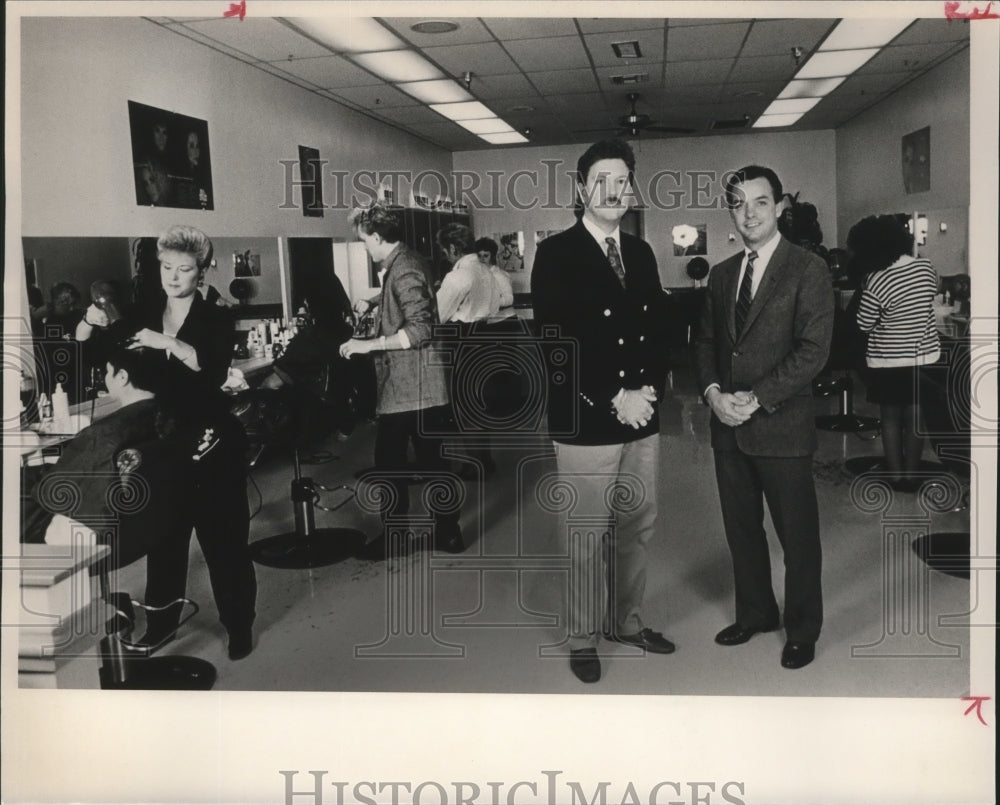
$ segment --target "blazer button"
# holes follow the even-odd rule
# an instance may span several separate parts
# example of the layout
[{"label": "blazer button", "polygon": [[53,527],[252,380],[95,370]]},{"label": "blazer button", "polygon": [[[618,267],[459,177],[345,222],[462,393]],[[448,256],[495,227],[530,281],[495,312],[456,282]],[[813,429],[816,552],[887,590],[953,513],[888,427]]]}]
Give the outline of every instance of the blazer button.
[{"label": "blazer button", "polygon": [[645,338],[644,336],[640,336],[639,340],[640,342],[644,342]]},{"label": "blazer button", "polygon": [[610,317],[611,315],[611,310],[609,309],[605,309],[602,314],[606,317]]},{"label": "blazer button", "polygon": [[618,344],[620,345],[624,345],[624,339],[620,338],[618,340]]},{"label": "blazer button", "polygon": [[623,378],[625,377],[625,372],[626,371],[622,370],[619,372],[619,376]]},{"label": "blazer button", "polygon": [[648,309],[648,305],[643,305],[643,310],[645,313]]},{"label": "blazer button", "polygon": [[741,355],[742,353],[738,350],[733,350],[732,354],[737,357]]}]

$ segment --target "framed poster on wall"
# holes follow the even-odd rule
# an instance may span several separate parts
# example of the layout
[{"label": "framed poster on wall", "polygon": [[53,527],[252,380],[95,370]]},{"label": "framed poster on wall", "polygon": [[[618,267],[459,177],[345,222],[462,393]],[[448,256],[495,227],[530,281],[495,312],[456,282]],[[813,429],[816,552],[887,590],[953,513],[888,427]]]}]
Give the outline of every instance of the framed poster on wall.
[{"label": "framed poster on wall", "polygon": [[206,121],[135,102],[128,101],[136,200],[137,205],[214,210],[208,128]]}]

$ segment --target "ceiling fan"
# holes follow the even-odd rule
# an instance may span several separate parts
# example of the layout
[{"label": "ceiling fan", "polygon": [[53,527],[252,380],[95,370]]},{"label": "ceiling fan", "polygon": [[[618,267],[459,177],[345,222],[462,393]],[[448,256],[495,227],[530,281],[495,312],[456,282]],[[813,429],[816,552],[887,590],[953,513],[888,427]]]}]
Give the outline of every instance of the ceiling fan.
[{"label": "ceiling fan", "polygon": [[636,104],[640,97],[639,93],[631,92],[626,95],[630,105],[629,113],[618,117],[619,129],[602,128],[575,130],[575,133],[606,131],[614,131],[620,136],[627,135],[633,137],[638,137],[642,131],[675,134],[690,134],[696,131],[692,128],[672,126],[654,125],[655,121],[647,114],[637,111]]}]

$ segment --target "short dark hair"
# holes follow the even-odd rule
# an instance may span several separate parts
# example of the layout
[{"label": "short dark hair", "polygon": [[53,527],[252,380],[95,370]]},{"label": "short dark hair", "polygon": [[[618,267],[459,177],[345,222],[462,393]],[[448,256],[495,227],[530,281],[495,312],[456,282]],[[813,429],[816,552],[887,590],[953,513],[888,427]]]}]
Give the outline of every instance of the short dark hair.
[{"label": "short dark hair", "polygon": [[211,265],[214,249],[212,242],[205,233],[195,227],[183,225],[174,225],[160,235],[157,240],[157,254],[158,258],[164,251],[175,251],[194,257],[198,271],[205,271]]},{"label": "short dark hair", "polygon": [[635,169],[635,156],[631,147],[626,141],[618,139],[607,139],[592,144],[577,161],[577,180],[579,184],[585,185],[591,168],[596,162],[607,159],[621,159],[627,165],[630,181]]},{"label": "short dark hair", "polygon": [[130,349],[120,345],[115,347],[106,358],[106,362],[117,372],[123,370],[127,372],[129,380],[129,384],[135,388],[151,392],[155,394],[161,390],[161,382],[163,375],[163,363],[156,351],[143,348]]},{"label": "short dark hair", "polygon": [[398,212],[378,203],[373,203],[365,207],[354,208],[348,216],[348,221],[352,227],[363,232],[367,235],[378,234],[384,242],[391,244],[399,242],[403,236],[403,229],[401,219]]},{"label": "short dark hair", "polygon": [[911,253],[914,239],[904,222],[894,215],[867,216],[855,224],[848,233],[847,245],[852,254],[854,266],[863,274],[881,270],[891,265],[902,255]]},{"label": "short dark hair", "polygon": [[735,192],[736,186],[755,179],[762,178],[767,180],[772,190],[773,200],[777,203],[784,199],[782,184],[776,173],[772,169],[757,165],[749,165],[730,173],[727,177],[725,184],[725,200],[728,208],[732,208],[738,205],[739,199]]},{"label": "short dark hair", "polygon": [[462,255],[476,252],[474,245],[474,234],[470,228],[462,224],[452,222],[441,228],[436,235],[436,241],[441,248],[446,250],[450,246],[454,246]]},{"label": "short dark hair", "polygon": [[496,241],[491,238],[485,237],[477,240],[473,247],[475,252],[485,251],[489,251],[491,262],[496,262],[497,255],[499,247]]}]

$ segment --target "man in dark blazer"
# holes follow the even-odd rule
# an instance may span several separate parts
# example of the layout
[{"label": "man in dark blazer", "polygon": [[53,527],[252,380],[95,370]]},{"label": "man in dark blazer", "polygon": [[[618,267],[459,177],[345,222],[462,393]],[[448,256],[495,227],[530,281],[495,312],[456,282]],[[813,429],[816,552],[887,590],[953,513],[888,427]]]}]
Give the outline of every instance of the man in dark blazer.
[{"label": "man in dark blazer", "polygon": [[[568,612],[570,663],[573,673],[583,682],[598,682],[601,671],[597,648],[601,635],[657,653],[672,653],[674,644],[643,624],[640,614],[646,579],[646,544],[655,532],[660,430],[656,407],[666,379],[664,299],[654,256],[648,244],[619,230],[619,222],[627,210],[635,159],[628,143],[611,140],[593,144],[577,162],[578,224],[539,243],[532,274],[532,300],[537,326],[556,325],[561,337],[573,341],[570,375],[550,383],[548,402],[549,430],[554,442],[559,476],[576,494],[575,507],[559,516],[560,533],[568,539],[571,569]],[[602,536],[610,515],[607,571],[602,556]]]},{"label": "man in dark blazer", "polygon": [[780,664],[787,668],[800,668],[812,661],[822,622],[821,561],[818,508],[812,474],[812,458],[816,445],[811,384],[827,360],[831,340],[834,303],[828,269],[819,257],[783,239],[776,228],[783,204],[782,183],[771,169],[752,165],[730,175],[725,188],[726,202],[745,249],[712,269],[695,349],[700,387],[712,411],[711,434],[723,520],[733,562],[737,621],[716,635],[716,642],[727,647],[744,643],[757,633],[777,630],[780,616],[772,588],[768,547],[763,525],[765,498],[784,552],[785,575],[784,618],[786,641]]}]

